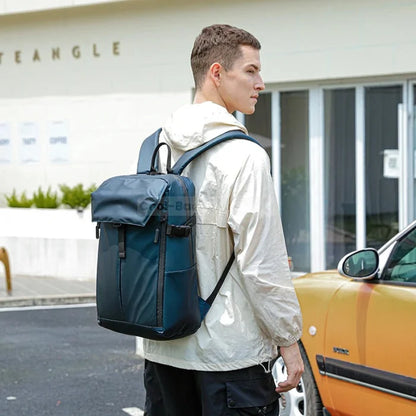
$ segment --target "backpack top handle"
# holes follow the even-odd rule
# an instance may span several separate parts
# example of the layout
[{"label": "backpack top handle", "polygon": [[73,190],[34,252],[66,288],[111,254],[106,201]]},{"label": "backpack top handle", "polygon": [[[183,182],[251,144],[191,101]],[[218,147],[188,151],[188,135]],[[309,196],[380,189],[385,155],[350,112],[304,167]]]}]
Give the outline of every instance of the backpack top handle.
[{"label": "backpack top handle", "polygon": [[172,173],[171,164],[171,150],[170,146],[166,143],[162,142],[164,143],[159,143],[154,150],[152,156],[149,174],[159,174],[161,173],[159,169],[158,168],[158,156],[159,150],[162,146],[166,145],[166,146],[168,150],[166,168],[168,174]]}]

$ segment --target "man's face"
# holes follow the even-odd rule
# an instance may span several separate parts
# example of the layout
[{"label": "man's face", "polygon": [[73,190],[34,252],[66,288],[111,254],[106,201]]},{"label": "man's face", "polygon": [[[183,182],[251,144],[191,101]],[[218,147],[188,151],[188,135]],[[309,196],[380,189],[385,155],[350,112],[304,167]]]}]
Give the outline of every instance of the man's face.
[{"label": "man's face", "polygon": [[261,67],[259,50],[247,45],[241,45],[242,56],[235,61],[231,69],[226,71],[222,66],[220,76],[220,83],[218,88],[218,92],[225,108],[231,113],[237,110],[245,114],[250,114],[254,113],[259,93],[259,92],[265,88],[263,81],[260,75],[260,71]]}]

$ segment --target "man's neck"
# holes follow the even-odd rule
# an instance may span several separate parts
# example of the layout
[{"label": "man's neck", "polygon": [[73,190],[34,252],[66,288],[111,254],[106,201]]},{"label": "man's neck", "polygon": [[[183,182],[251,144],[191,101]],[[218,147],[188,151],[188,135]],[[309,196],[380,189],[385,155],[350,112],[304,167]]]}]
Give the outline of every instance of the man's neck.
[{"label": "man's neck", "polygon": [[194,100],[194,104],[199,104],[203,103],[207,101],[213,101],[209,98],[208,98],[206,94],[202,91],[198,91],[195,93]]},{"label": "man's neck", "polygon": [[196,104],[200,104],[206,102],[212,102],[226,108],[224,104],[220,98],[215,92],[203,90],[197,90],[195,94],[193,103]]}]

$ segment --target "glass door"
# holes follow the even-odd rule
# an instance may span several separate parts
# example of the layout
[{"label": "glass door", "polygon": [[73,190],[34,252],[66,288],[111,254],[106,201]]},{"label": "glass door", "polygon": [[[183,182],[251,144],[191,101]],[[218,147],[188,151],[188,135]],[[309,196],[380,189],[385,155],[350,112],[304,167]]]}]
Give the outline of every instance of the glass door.
[{"label": "glass door", "polygon": [[288,91],[280,93],[280,148],[281,155],[280,159],[281,187],[281,202],[282,222],[288,253],[292,261],[294,271],[309,271],[311,266],[310,258],[311,240],[310,235],[309,184],[309,91]]},{"label": "glass door", "polygon": [[[281,176],[274,178],[280,182],[281,216],[289,255],[293,258],[295,271],[319,270],[335,267],[342,256],[350,251],[367,246],[379,248],[409,221],[416,217],[416,164],[416,82],[398,81],[391,84],[318,87],[304,90],[282,91],[265,97],[264,104],[268,111],[262,111],[264,119],[258,119],[256,128],[248,123],[251,130],[264,137],[272,137],[274,153],[280,156],[275,158],[274,169]],[[272,123],[277,114],[278,123]]]},{"label": "glass door", "polygon": [[330,89],[324,91],[324,136],[325,158],[325,214],[326,268],[335,268],[345,253],[355,250],[356,246],[356,187],[355,164],[355,88],[348,88],[344,89]]},{"label": "glass door", "polygon": [[400,166],[398,136],[399,117],[398,112],[399,104],[403,103],[403,87],[399,85],[387,86],[365,87],[365,157],[366,233],[367,246],[378,248],[382,246],[385,242],[396,234],[399,228],[399,188]]}]

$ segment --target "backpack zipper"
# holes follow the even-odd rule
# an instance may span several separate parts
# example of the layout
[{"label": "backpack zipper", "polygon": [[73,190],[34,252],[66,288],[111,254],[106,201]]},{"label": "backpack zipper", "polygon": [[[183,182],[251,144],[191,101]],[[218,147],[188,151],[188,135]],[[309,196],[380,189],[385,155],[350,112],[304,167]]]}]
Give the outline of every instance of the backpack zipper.
[{"label": "backpack zipper", "polygon": [[[157,303],[157,326],[162,328],[163,324],[163,308],[164,278],[166,250],[166,246],[168,214],[165,212],[161,214],[160,223],[161,221],[160,232],[155,233],[155,238],[154,242],[160,241],[159,255],[158,276],[158,285],[157,292],[158,290]],[[179,181],[179,183],[183,190],[186,197],[185,209],[186,211],[186,217],[189,217],[190,213],[190,205],[188,189],[180,176],[175,175],[175,180]],[[160,210],[164,209],[162,203],[159,207]]]},{"label": "backpack zipper", "polygon": [[162,213],[160,221],[161,223],[160,236],[159,259],[158,269],[157,306],[157,326],[162,328],[163,324],[163,304],[164,282],[165,256],[166,256],[166,237],[167,217],[167,213]]}]

